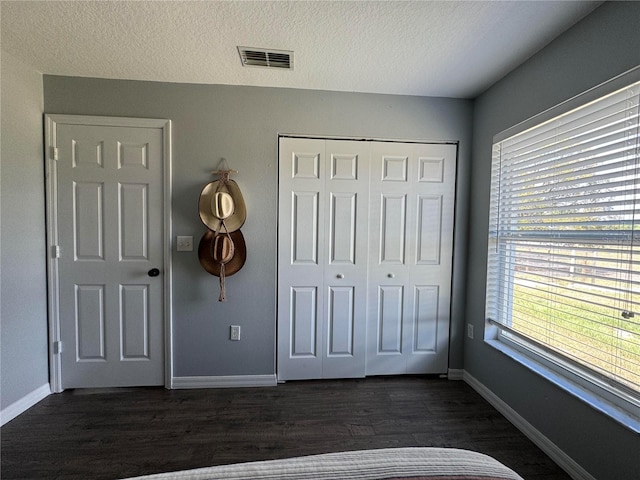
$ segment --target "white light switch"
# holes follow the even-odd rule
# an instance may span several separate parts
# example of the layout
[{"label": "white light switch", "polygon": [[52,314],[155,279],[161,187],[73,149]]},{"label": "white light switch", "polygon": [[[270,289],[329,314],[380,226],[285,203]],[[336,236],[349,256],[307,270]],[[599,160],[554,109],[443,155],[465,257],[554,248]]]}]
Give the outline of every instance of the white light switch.
[{"label": "white light switch", "polygon": [[179,251],[193,251],[193,237],[191,236],[177,236],[176,246],[176,250]]}]

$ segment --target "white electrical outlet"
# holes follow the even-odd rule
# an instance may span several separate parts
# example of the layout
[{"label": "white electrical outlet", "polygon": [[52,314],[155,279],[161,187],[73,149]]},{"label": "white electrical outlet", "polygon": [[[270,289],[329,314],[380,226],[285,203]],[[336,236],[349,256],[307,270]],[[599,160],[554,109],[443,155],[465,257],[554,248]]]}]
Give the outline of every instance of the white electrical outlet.
[{"label": "white electrical outlet", "polygon": [[241,327],[239,326],[231,325],[230,328],[230,340],[237,341],[241,340],[240,339]]},{"label": "white electrical outlet", "polygon": [[193,251],[193,237],[191,236],[177,236],[176,239],[176,250],[179,251]]},{"label": "white electrical outlet", "polygon": [[468,338],[473,339],[474,337],[474,325],[472,324],[467,324],[467,334]]}]

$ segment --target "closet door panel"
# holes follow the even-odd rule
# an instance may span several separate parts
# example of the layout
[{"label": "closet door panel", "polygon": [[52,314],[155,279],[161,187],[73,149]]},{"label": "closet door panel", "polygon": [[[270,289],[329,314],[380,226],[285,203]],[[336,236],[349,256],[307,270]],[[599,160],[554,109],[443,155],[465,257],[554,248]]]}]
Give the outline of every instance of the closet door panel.
[{"label": "closet door panel", "polygon": [[417,286],[414,289],[415,299],[414,325],[413,323],[415,341],[413,347],[413,352],[434,352],[436,349],[438,306],[438,292],[439,288],[437,285],[433,286]]},{"label": "closet door panel", "polygon": [[407,339],[406,373],[446,373],[448,368],[449,334],[455,192],[455,179],[457,147],[451,144],[415,144],[411,163],[415,173],[411,186],[415,223],[414,240],[410,245],[409,255],[411,272],[408,288],[412,290],[411,301],[412,316],[409,320],[413,326],[407,329],[409,335]]},{"label": "closet door panel", "polygon": [[[308,144],[311,148],[307,151],[292,150],[286,153],[291,154],[291,160],[290,167],[292,179],[297,180],[309,179],[314,180],[321,180],[321,160],[323,156],[322,150],[324,146],[319,142],[313,140]],[[296,144],[300,145],[300,142],[293,140],[292,144]],[[288,164],[286,170],[290,170]],[[301,148],[306,148],[306,145]]]},{"label": "closet door panel", "polygon": [[291,261],[292,265],[318,265],[318,231],[319,209],[319,196],[320,192],[315,192],[293,191],[292,196],[291,231],[292,239]]},{"label": "closet door panel", "polygon": [[326,316],[323,323],[326,342],[323,363],[323,378],[338,378],[361,377],[365,376],[366,344],[366,298],[367,292],[368,222],[369,146],[367,142],[339,140],[327,140],[325,150],[327,159],[325,175],[326,221],[323,238],[327,259],[324,269],[324,286],[327,293],[326,304]]},{"label": "closet door panel", "polygon": [[351,287],[333,287],[329,289],[328,330],[327,357],[333,357],[352,356],[354,351],[353,338],[354,340],[354,289]]},{"label": "closet door panel", "polygon": [[369,231],[370,241],[370,251],[368,267],[369,287],[367,325],[367,375],[375,375],[404,373],[406,361],[404,355],[407,334],[407,329],[404,320],[409,305],[406,286],[409,280],[408,256],[411,239],[411,200],[410,191],[411,165],[409,152],[404,144],[373,142],[371,158]]},{"label": "closet door panel", "polygon": [[417,195],[417,217],[416,240],[416,264],[431,265],[436,265],[440,263],[440,251],[442,228],[442,195]]},{"label": "closet door panel", "polygon": [[280,138],[278,270],[278,380],[360,377],[365,375],[366,343],[366,294],[368,239],[367,221],[368,213],[369,147],[366,142],[338,141],[295,138]]},{"label": "closet door panel", "polygon": [[316,358],[318,343],[316,338],[318,329],[317,304],[317,287],[300,287],[292,286],[290,296],[291,302],[289,323],[290,331],[290,341],[289,354],[291,358]]},{"label": "closet door panel", "polygon": [[405,263],[406,227],[406,194],[401,193],[389,194],[382,194],[380,197],[381,206],[380,221],[380,247],[379,251],[380,257],[380,264],[392,264],[401,265]]},{"label": "closet door panel", "polygon": [[377,355],[402,354],[402,343],[403,326],[402,322],[403,314],[403,294],[404,288],[400,285],[391,285],[387,286],[379,286],[378,291],[378,299],[377,351]]},{"label": "closet door panel", "polygon": [[313,378],[320,378],[322,374],[322,347],[324,343],[322,322],[324,317],[323,265],[325,261],[324,253],[321,247],[321,233],[325,220],[323,205],[324,197],[323,173],[324,169],[324,142],[319,140],[288,139],[280,143],[279,159],[278,252],[277,369],[279,380]]},{"label": "closet door panel", "polygon": [[329,263],[333,265],[355,265],[356,243],[357,193],[353,192],[339,192],[331,194],[330,203],[330,219],[331,223],[330,230],[331,234],[328,245],[329,249]]},{"label": "closet door panel", "polygon": [[[373,249],[369,262],[369,289],[367,374],[446,373],[448,364],[449,298],[450,294],[456,150],[456,145],[373,142],[371,155],[370,214],[370,233]],[[389,305],[393,285],[402,285],[402,299],[396,291],[393,307]],[[389,354],[397,338],[400,343],[397,353]],[[395,308],[402,301],[402,308]]]}]

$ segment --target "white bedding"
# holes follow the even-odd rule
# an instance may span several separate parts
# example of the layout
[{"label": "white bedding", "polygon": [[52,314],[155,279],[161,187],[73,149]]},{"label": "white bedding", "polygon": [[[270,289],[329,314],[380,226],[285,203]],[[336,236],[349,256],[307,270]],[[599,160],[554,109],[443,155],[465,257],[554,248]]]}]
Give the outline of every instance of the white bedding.
[{"label": "white bedding", "polygon": [[523,480],[520,476],[493,458],[476,452],[450,448],[414,447],[345,452],[227,465],[209,467],[136,477],[135,480],[260,480],[267,479],[364,480],[457,480]]}]

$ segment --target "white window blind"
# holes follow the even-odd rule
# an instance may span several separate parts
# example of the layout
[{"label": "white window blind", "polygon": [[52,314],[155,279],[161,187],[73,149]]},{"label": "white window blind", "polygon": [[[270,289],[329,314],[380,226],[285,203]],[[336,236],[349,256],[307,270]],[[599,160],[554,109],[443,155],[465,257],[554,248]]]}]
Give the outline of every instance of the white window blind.
[{"label": "white window blind", "polygon": [[585,374],[585,378],[595,378],[615,392],[621,392],[637,401],[640,388],[640,81],[494,144],[493,149],[487,291],[487,318],[498,326],[503,336],[548,358],[558,360]]}]

